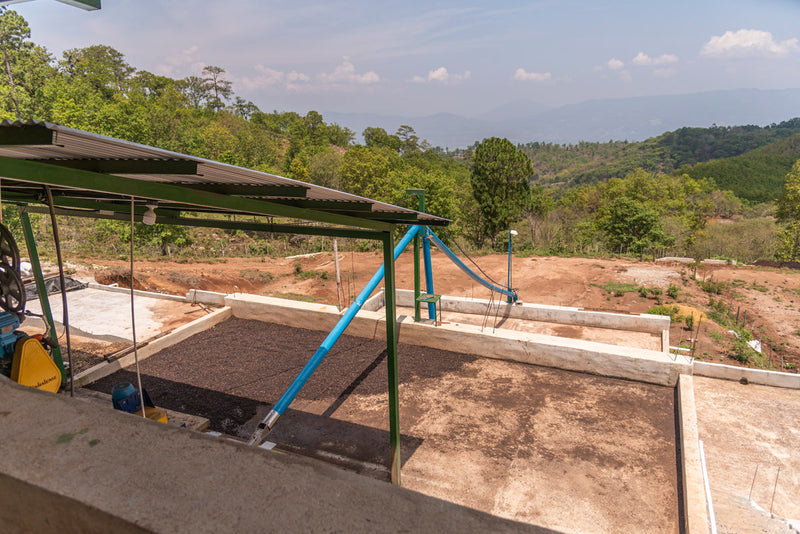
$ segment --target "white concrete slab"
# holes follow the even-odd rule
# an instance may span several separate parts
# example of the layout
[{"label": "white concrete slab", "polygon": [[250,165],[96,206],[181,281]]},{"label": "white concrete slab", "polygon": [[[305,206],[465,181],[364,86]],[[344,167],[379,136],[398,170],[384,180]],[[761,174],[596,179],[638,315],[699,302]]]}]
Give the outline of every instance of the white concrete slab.
[{"label": "white concrete slab", "polygon": [[[66,292],[70,326],[88,334],[110,340],[125,341],[132,341],[131,311],[130,294],[90,288]],[[134,298],[137,340],[149,339],[161,331],[162,323],[153,307],[163,301],[140,296]],[[63,316],[61,293],[48,297],[54,320],[60,324]],[[41,314],[41,303],[38,299],[27,303],[26,308],[34,313]]]}]

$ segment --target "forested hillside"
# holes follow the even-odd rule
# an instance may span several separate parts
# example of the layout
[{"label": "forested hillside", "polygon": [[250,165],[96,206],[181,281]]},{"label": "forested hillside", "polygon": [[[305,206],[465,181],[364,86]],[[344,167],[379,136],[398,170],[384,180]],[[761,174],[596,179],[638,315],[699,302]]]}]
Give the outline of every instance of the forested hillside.
[{"label": "forested hillside", "polygon": [[[502,247],[504,233],[513,227],[521,232],[517,250],[553,254],[602,254],[615,253],[726,256],[748,261],[773,258],[787,236],[779,233],[792,224],[792,216],[776,222],[772,203],[755,207],[741,201],[760,202],[777,199],[800,146],[800,118],[765,127],[685,128],[639,143],[614,142],[556,145],[531,142],[518,148],[504,139],[485,139],[466,151],[447,153],[420,140],[411,126],[401,126],[394,134],[373,126],[363,130],[364,144],[354,144],[354,131],[326,122],[320,113],[266,112],[236,95],[223,67],[210,66],[182,80],[156,75],[128,64],[123,53],[102,44],[66,51],[59,59],[31,40],[26,21],[12,10],[0,13],[0,40],[6,67],[0,75],[0,119],[38,119],[303,180],[384,201],[413,207],[405,189],[420,188],[427,192],[426,210],[453,220],[448,234],[471,248]],[[267,254],[290,251],[288,242],[277,248],[266,235],[164,228],[158,226],[138,232],[142,253],[181,255]],[[67,221],[65,233],[85,236],[72,241],[77,250],[91,242],[93,250],[115,256],[125,235],[122,223]],[[314,239],[296,239],[306,252],[318,246]],[[724,225],[708,223],[720,217],[734,222]]]},{"label": "forested hillside", "polygon": [[[718,159],[738,156],[767,145],[782,141],[800,133],[800,117],[764,127],[754,126],[713,127],[709,128],[683,128],[640,142],[611,141],[607,143],[583,143],[564,145],[531,142],[521,146],[522,150],[531,157],[537,178],[546,183],[566,183],[571,184],[590,183],[616,177],[620,178],[638,168],[654,172],[670,173],[678,169],[682,171],[698,163]],[[791,164],[782,168],[782,177],[789,171]],[[724,183],[720,183],[720,188],[729,189]],[[789,155],[791,149],[782,151]],[[795,158],[800,157],[800,153],[796,152]],[[774,153],[782,150],[778,148]]]}]

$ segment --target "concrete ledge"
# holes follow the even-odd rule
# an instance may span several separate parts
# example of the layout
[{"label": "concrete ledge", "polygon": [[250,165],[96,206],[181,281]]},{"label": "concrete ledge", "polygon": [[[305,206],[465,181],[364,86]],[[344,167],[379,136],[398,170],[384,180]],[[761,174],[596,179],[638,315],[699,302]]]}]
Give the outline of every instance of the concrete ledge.
[{"label": "concrete ledge", "polygon": [[706,534],[710,532],[710,520],[706,502],[705,487],[701,464],[698,429],[693,387],[693,378],[688,375],[681,375],[677,385],[676,394],[680,450],[683,497],[683,504],[685,520],[685,533],[690,534]]},{"label": "concrete ledge", "polygon": [[499,518],[341,470],[310,459],[284,455],[128,416],[122,413],[0,380],[0,441],[3,445],[0,467],[0,532],[138,532],[193,533],[241,532],[435,532],[553,532]]},{"label": "concrete ledge", "polygon": [[[134,295],[173,301],[186,302],[186,297],[171,294],[151,292],[139,290],[134,290]],[[130,294],[130,288],[119,287],[106,285],[90,282],[86,287],[112,292]]]},{"label": "concrete ledge", "polygon": [[[647,314],[630,315],[615,313],[591,311],[573,307],[554,306],[533,304],[524,304],[511,305],[501,302],[501,317],[559,324],[603,328],[661,334],[670,327],[670,317]],[[462,297],[441,296],[442,311],[483,315],[491,302],[481,299],[470,299]],[[413,290],[396,290],[398,306],[414,307]]]},{"label": "concrete ledge", "polygon": [[446,324],[438,327],[422,323],[415,323],[412,318],[403,318],[400,322],[400,342],[476,355],[617,378],[621,378],[674,387],[680,374],[691,374],[691,363],[684,357],[671,355],[660,351],[647,350],[517,331],[497,329],[493,334],[474,325]]},{"label": "concrete ledge", "polygon": [[[213,313],[181,326],[170,333],[149,343],[138,350],[138,357],[141,361],[166,348],[176,344],[194,335],[230,318],[232,313],[230,308],[221,308]],[[74,379],[74,387],[81,387],[113,373],[122,368],[135,363],[136,356],[133,352],[119,359],[111,362],[104,362],[77,374]]]},{"label": "concrete ledge", "polygon": [[728,380],[739,381],[744,378],[751,383],[762,385],[795,389],[800,389],[800,374],[753,369],[698,361],[694,361],[694,374],[707,377]]},{"label": "concrete ledge", "polygon": [[[472,325],[448,324],[437,327],[422,323],[415,323],[411,317],[401,316],[398,320],[401,342],[446,350],[538,365],[670,386],[674,387],[681,373],[691,374],[691,363],[687,358],[658,351],[646,350],[509,330],[498,329],[493,333]],[[235,317],[262,321],[315,330],[330,331],[341,316],[334,306],[305,303],[252,295],[226,296],[226,302]],[[385,339],[385,313],[361,310],[347,329],[345,334],[373,339]]]},{"label": "concrete ledge", "polygon": [[202,290],[192,289],[187,293],[185,298],[186,302],[220,306],[225,306],[224,302],[226,294],[222,293]]}]

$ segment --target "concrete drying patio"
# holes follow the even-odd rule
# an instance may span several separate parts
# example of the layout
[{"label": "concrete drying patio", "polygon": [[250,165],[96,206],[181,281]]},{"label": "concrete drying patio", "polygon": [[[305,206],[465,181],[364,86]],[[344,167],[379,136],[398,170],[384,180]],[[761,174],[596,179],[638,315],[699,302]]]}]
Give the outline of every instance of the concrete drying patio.
[{"label": "concrete drying patio", "polygon": [[[404,487],[500,516],[569,532],[679,531],[678,466],[676,455],[674,388],[596,376],[400,344],[400,380],[403,480]],[[211,418],[211,429],[246,438],[294,377],[326,333],[265,323],[232,319],[164,350],[142,362],[143,382],[158,405]],[[383,342],[343,336],[269,436],[281,449],[322,459],[374,477],[388,479],[388,404]],[[131,380],[132,372],[124,369],[89,386],[97,390],[109,390],[114,383]]]},{"label": "concrete drying patio", "polygon": [[[800,416],[800,390],[764,386],[695,376],[694,385],[700,439],[704,442],[707,459],[708,471],[719,533],[757,532],[792,533],[800,529],[800,433],[797,426]],[[794,520],[794,531],[789,526],[783,519]]]}]

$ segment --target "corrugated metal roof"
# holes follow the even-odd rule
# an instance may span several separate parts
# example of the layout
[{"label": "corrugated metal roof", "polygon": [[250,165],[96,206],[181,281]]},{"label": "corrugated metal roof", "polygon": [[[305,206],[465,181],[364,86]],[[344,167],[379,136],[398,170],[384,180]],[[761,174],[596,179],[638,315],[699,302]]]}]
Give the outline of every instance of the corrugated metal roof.
[{"label": "corrugated metal roof", "polygon": [[[0,125],[0,157],[4,157],[93,171],[136,180],[184,186],[189,188],[272,202],[314,210],[398,224],[418,222],[422,224],[442,225],[449,223],[446,219],[339,191],[283,177],[96,134],[41,121],[4,121]],[[126,198],[93,189],[89,192],[68,188],[53,189],[54,194],[63,197],[89,198],[109,202],[123,202]],[[11,176],[12,181],[3,180],[3,191],[25,191],[31,189],[22,179],[18,182]],[[187,211],[204,211],[195,204],[183,206],[174,201],[158,204],[162,207]],[[236,210],[209,207],[208,211],[236,213]]]}]

